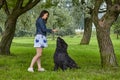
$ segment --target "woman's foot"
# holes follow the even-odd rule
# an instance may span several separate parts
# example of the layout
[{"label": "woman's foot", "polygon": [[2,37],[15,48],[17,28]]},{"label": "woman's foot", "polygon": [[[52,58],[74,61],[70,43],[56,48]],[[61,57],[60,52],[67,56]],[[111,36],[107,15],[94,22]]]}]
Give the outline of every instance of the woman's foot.
[{"label": "woman's foot", "polygon": [[33,68],[28,68],[28,72],[34,72]]},{"label": "woman's foot", "polygon": [[40,72],[44,72],[46,70],[43,68],[39,68],[38,71]]}]

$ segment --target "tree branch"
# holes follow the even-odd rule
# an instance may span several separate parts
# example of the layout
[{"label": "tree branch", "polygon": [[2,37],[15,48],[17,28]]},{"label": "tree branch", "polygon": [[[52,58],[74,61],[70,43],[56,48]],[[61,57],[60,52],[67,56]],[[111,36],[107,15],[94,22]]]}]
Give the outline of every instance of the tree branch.
[{"label": "tree branch", "polygon": [[27,4],[26,5],[26,6],[30,4],[33,0],[29,0]]},{"label": "tree branch", "polygon": [[73,6],[76,6],[80,4],[79,1],[80,0],[72,0]]},{"label": "tree branch", "polygon": [[81,0],[81,4],[86,4],[85,1],[86,0]]},{"label": "tree branch", "polygon": [[[99,9],[101,5],[104,1],[102,0],[95,0],[95,6],[92,13],[93,18],[92,18],[94,23],[97,24],[99,24],[99,18],[98,17]],[[97,27],[97,26],[96,25],[96,27]]]},{"label": "tree branch", "polygon": [[4,0],[4,5],[5,3],[4,9],[6,14],[9,15],[10,15],[10,12],[8,8],[7,2],[8,1]]},{"label": "tree branch", "polygon": [[114,0],[115,5],[116,4],[120,4],[120,0]]},{"label": "tree branch", "polygon": [[18,2],[18,8],[21,8],[23,4],[23,0],[18,0],[19,4]]},{"label": "tree branch", "polygon": [[109,9],[112,5],[112,0],[105,0],[105,1],[107,5],[107,9]]},{"label": "tree branch", "polygon": [[29,0],[29,1],[26,5],[26,6],[21,9],[21,13],[23,13],[27,11],[28,10],[29,10],[34,7],[37,3],[41,1],[42,0],[36,0],[32,1],[34,0]]},{"label": "tree branch", "polygon": [[[103,0],[98,0],[100,1],[95,1],[95,6],[93,12],[94,13],[94,17],[98,18],[97,15],[98,17],[99,9],[100,7],[103,2]],[[96,21],[98,20],[97,18]]]},{"label": "tree branch", "polygon": [[15,8],[14,7],[13,12],[14,10],[22,8],[23,2],[23,0],[17,0]]},{"label": "tree branch", "polygon": [[4,4],[4,0],[0,0],[0,10]]}]

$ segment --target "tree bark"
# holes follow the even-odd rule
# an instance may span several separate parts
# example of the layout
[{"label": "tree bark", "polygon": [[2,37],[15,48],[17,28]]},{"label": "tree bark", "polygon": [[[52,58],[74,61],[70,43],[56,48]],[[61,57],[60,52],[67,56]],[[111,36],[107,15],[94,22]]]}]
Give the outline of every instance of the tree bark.
[{"label": "tree bark", "polygon": [[96,29],[97,37],[98,42],[100,50],[101,62],[101,64],[103,68],[108,67],[114,67],[118,66],[116,59],[114,50],[110,36],[110,30],[109,26],[105,26],[108,27],[106,29],[102,27],[100,27]]},{"label": "tree bark", "polygon": [[117,30],[116,36],[117,34],[117,39],[119,39],[119,30]]},{"label": "tree bark", "polygon": [[18,17],[15,17],[15,15],[9,15],[7,20],[5,24],[5,30],[2,37],[0,44],[0,54],[9,55],[10,53],[10,48],[12,41],[12,40],[14,36],[16,23]]},{"label": "tree bark", "polygon": [[90,41],[92,29],[92,19],[90,18],[85,18],[85,20],[84,33],[82,39],[80,43],[82,45],[88,45]]}]

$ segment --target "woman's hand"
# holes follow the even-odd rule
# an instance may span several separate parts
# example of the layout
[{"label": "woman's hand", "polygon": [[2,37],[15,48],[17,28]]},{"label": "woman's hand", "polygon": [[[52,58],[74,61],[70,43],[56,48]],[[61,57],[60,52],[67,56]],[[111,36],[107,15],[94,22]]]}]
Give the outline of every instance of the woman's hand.
[{"label": "woman's hand", "polygon": [[54,32],[55,32],[59,31],[56,29],[51,30]]}]

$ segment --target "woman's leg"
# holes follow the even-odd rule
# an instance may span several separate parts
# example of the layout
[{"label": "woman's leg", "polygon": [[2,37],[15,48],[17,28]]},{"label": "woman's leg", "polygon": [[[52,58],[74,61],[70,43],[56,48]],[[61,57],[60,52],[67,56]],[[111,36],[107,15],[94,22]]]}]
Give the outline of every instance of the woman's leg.
[{"label": "woman's leg", "polygon": [[[40,57],[37,59],[38,71],[45,71],[45,69],[41,67],[41,61]],[[41,54],[42,56],[42,51]],[[38,51],[39,53],[39,50]]]},{"label": "woman's leg", "polygon": [[33,67],[35,63],[36,61],[37,63],[39,68],[40,66],[41,68],[40,57],[42,54],[42,48],[36,48],[36,54],[33,58],[30,65],[30,68],[34,68]]},{"label": "woman's leg", "polygon": [[37,61],[38,69],[42,68],[41,67],[41,59],[39,57]]}]

